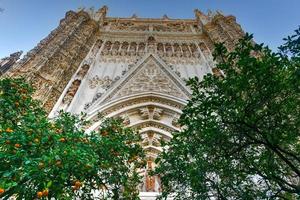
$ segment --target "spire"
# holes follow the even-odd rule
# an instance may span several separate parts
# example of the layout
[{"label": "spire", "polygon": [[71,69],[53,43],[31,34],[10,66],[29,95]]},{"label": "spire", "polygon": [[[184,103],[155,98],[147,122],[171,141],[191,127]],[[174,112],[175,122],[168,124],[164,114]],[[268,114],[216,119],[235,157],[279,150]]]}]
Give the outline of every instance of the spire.
[{"label": "spire", "polygon": [[199,9],[195,9],[194,11],[196,19],[199,20],[200,20],[201,16],[205,16],[204,15]]},{"label": "spire", "polygon": [[170,18],[165,14],[164,13],[163,18],[164,20],[168,20]]},{"label": "spire", "polygon": [[7,71],[18,61],[23,52],[24,51],[20,51],[13,53],[8,57],[6,57],[2,59],[0,59],[0,75],[4,74]]},{"label": "spire", "polygon": [[196,20],[198,24],[199,24],[201,28],[203,27],[203,23],[202,18],[206,16],[198,9],[195,9],[194,11]]},{"label": "spire", "polygon": [[108,9],[108,8],[106,5],[102,7],[98,10],[97,11],[95,14],[94,18],[95,20],[100,22],[100,24],[102,24],[104,20],[104,19],[106,16]]},{"label": "spire", "polygon": [[136,19],[137,17],[138,16],[134,13],[131,17],[132,19]]}]

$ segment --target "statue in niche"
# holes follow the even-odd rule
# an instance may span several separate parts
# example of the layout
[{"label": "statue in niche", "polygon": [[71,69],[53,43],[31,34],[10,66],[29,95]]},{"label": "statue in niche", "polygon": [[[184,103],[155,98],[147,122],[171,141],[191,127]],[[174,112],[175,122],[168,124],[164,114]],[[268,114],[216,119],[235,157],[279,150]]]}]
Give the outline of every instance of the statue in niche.
[{"label": "statue in niche", "polygon": [[79,78],[83,79],[83,78],[86,74],[88,71],[90,67],[88,64],[86,64],[82,66],[77,75]]},{"label": "statue in niche", "polygon": [[140,56],[144,54],[145,52],[145,43],[139,43],[138,50],[138,55],[140,55]]},{"label": "statue in niche", "polygon": [[165,46],[167,56],[170,57],[172,56],[173,52],[171,44],[167,43]]},{"label": "statue in niche", "polygon": [[150,36],[147,41],[148,43],[148,51],[150,52],[154,52],[155,50],[155,46],[156,42],[154,37],[152,36]]},{"label": "statue in niche", "polygon": [[164,52],[164,47],[162,43],[158,43],[157,45],[157,49],[158,55],[163,56]]},{"label": "statue in niche", "polygon": [[173,45],[175,54],[177,57],[181,57],[181,50],[179,44],[176,43]]},{"label": "statue in niche", "polygon": [[184,58],[185,57],[190,57],[191,56],[189,51],[188,46],[187,44],[182,44],[182,49]]},{"label": "statue in niche", "polygon": [[102,52],[104,55],[108,55],[111,49],[112,43],[109,41],[105,43],[104,48]]},{"label": "statue in niche", "polygon": [[121,55],[123,56],[127,54],[127,50],[129,45],[128,42],[124,42],[123,44],[122,42],[121,51]]},{"label": "statue in niche", "polygon": [[136,53],[137,46],[136,42],[132,42],[130,45],[130,47],[129,52],[131,56],[135,55]]},{"label": "statue in niche", "polygon": [[63,99],[63,103],[65,104],[69,104],[72,100],[76,93],[81,83],[81,82],[82,81],[77,79],[73,81],[71,85]]},{"label": "statue in niche", "polygon": [[118,55],[119,50],[120,46],[120,42],[116,41],[117,42],[113,43],[112,48],[112,54],[113,56]]},{"label": "statue in niche", "polygon": [[145,178],[146,179],[145,182],[146,182],[145,185],[146,186],[145,189],[146,192],[159,192],[161,191],[161,187],[160,178],[158,175],[152,176],[149,175],[149,172],[153,170],[153,161],[149,160],[147,162],[147,169],[145,175],[146,175]]}]

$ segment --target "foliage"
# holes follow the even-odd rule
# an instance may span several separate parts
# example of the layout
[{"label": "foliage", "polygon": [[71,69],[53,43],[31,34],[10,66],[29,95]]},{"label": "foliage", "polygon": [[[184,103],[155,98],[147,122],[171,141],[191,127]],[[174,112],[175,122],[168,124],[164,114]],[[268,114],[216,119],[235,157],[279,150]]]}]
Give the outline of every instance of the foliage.
[{"label": "foliage", "polygon": [[197,77],[190,79],[188,83],[192,90],[192,97],[183,111],[180,122],[184,130],[174,133],[174,138],[167,144],[168,150],[164,151],[157,161],[161,165],[155,172],[161,174],[163,189],[162,199],[170,195],[178,199],[293,199],[300,198],[300,62],[299,29],[294,36],[287,38],[279,53],[274,53],[266,46],[255,44],[252,40],[252,35],[246,34],[244,38],[239,41],[234,51],[228,52],[222,44],[216,44],[214,57],[218,63],[217,68],[223,71],[225,75],[208,75],[200,82]]},{"label": "foliage", "polygon": [[83,199],[93,199],[93,193],[98,192],[101,199],[138,199],[137,185],[140,179],[135,170],[143,165],[142,160],[144,156],[142,149],[139,145],[140,137],[132,129],[124,127],[121,119],[104,119],[100,129],[86,134],[84,128],[88,122],[81,116],[74,116],[68,113],[62,113],[51,122],[39,102],[31,98],[32,88],[21,79],[1,79],[0,84],[0,180],[0,195],[4,199],[14,196],[18,199],[33,199],[37,198],[46,199],[73,199],[77,197]]}]

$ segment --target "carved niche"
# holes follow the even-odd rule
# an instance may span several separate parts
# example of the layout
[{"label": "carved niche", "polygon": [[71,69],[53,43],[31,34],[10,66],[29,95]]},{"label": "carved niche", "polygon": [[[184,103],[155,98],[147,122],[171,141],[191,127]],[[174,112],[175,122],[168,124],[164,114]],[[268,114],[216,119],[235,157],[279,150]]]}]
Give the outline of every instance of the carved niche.
[{"label": "carved niche", "polygon": [[70,104],[72,100],[79,88],[81,83],[81,80],[84,78],[88,71],[90,67],[88,64],[86,64],[81,67],[81,69],[77,72],[76,77],[76,78],[72,83],[64,97],[62,101],[63,104]]}]

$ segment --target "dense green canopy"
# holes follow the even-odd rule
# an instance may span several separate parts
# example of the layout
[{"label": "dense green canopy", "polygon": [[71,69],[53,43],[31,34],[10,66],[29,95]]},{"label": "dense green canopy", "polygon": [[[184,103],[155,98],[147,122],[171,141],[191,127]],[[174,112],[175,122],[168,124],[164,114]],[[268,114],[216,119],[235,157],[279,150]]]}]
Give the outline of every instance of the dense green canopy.
[{"label": "dense green canopy", "polygon": [[174,133],[174,138],[166,144],[168,148],[157,161],[160,165],[156,172],[161,174],[164,193],[161,197],[172,196],[176,199],[300,199],[300,28],[294,36],[288,37],[285,44],[281,47],[279,53],[274,53],[266,46],[255,44],[252,40],[252,36],[247,34],[237,45],[234,51],[228,52],[222,44],[216,45],[214,58],[217,62],[217,69],[222,70],[216,75],[206,75],[203,81],[199,81],[197,77],[190,79],[188,83],[192,90],[192,97],[183,111],[180,122],[184,130]]}]

